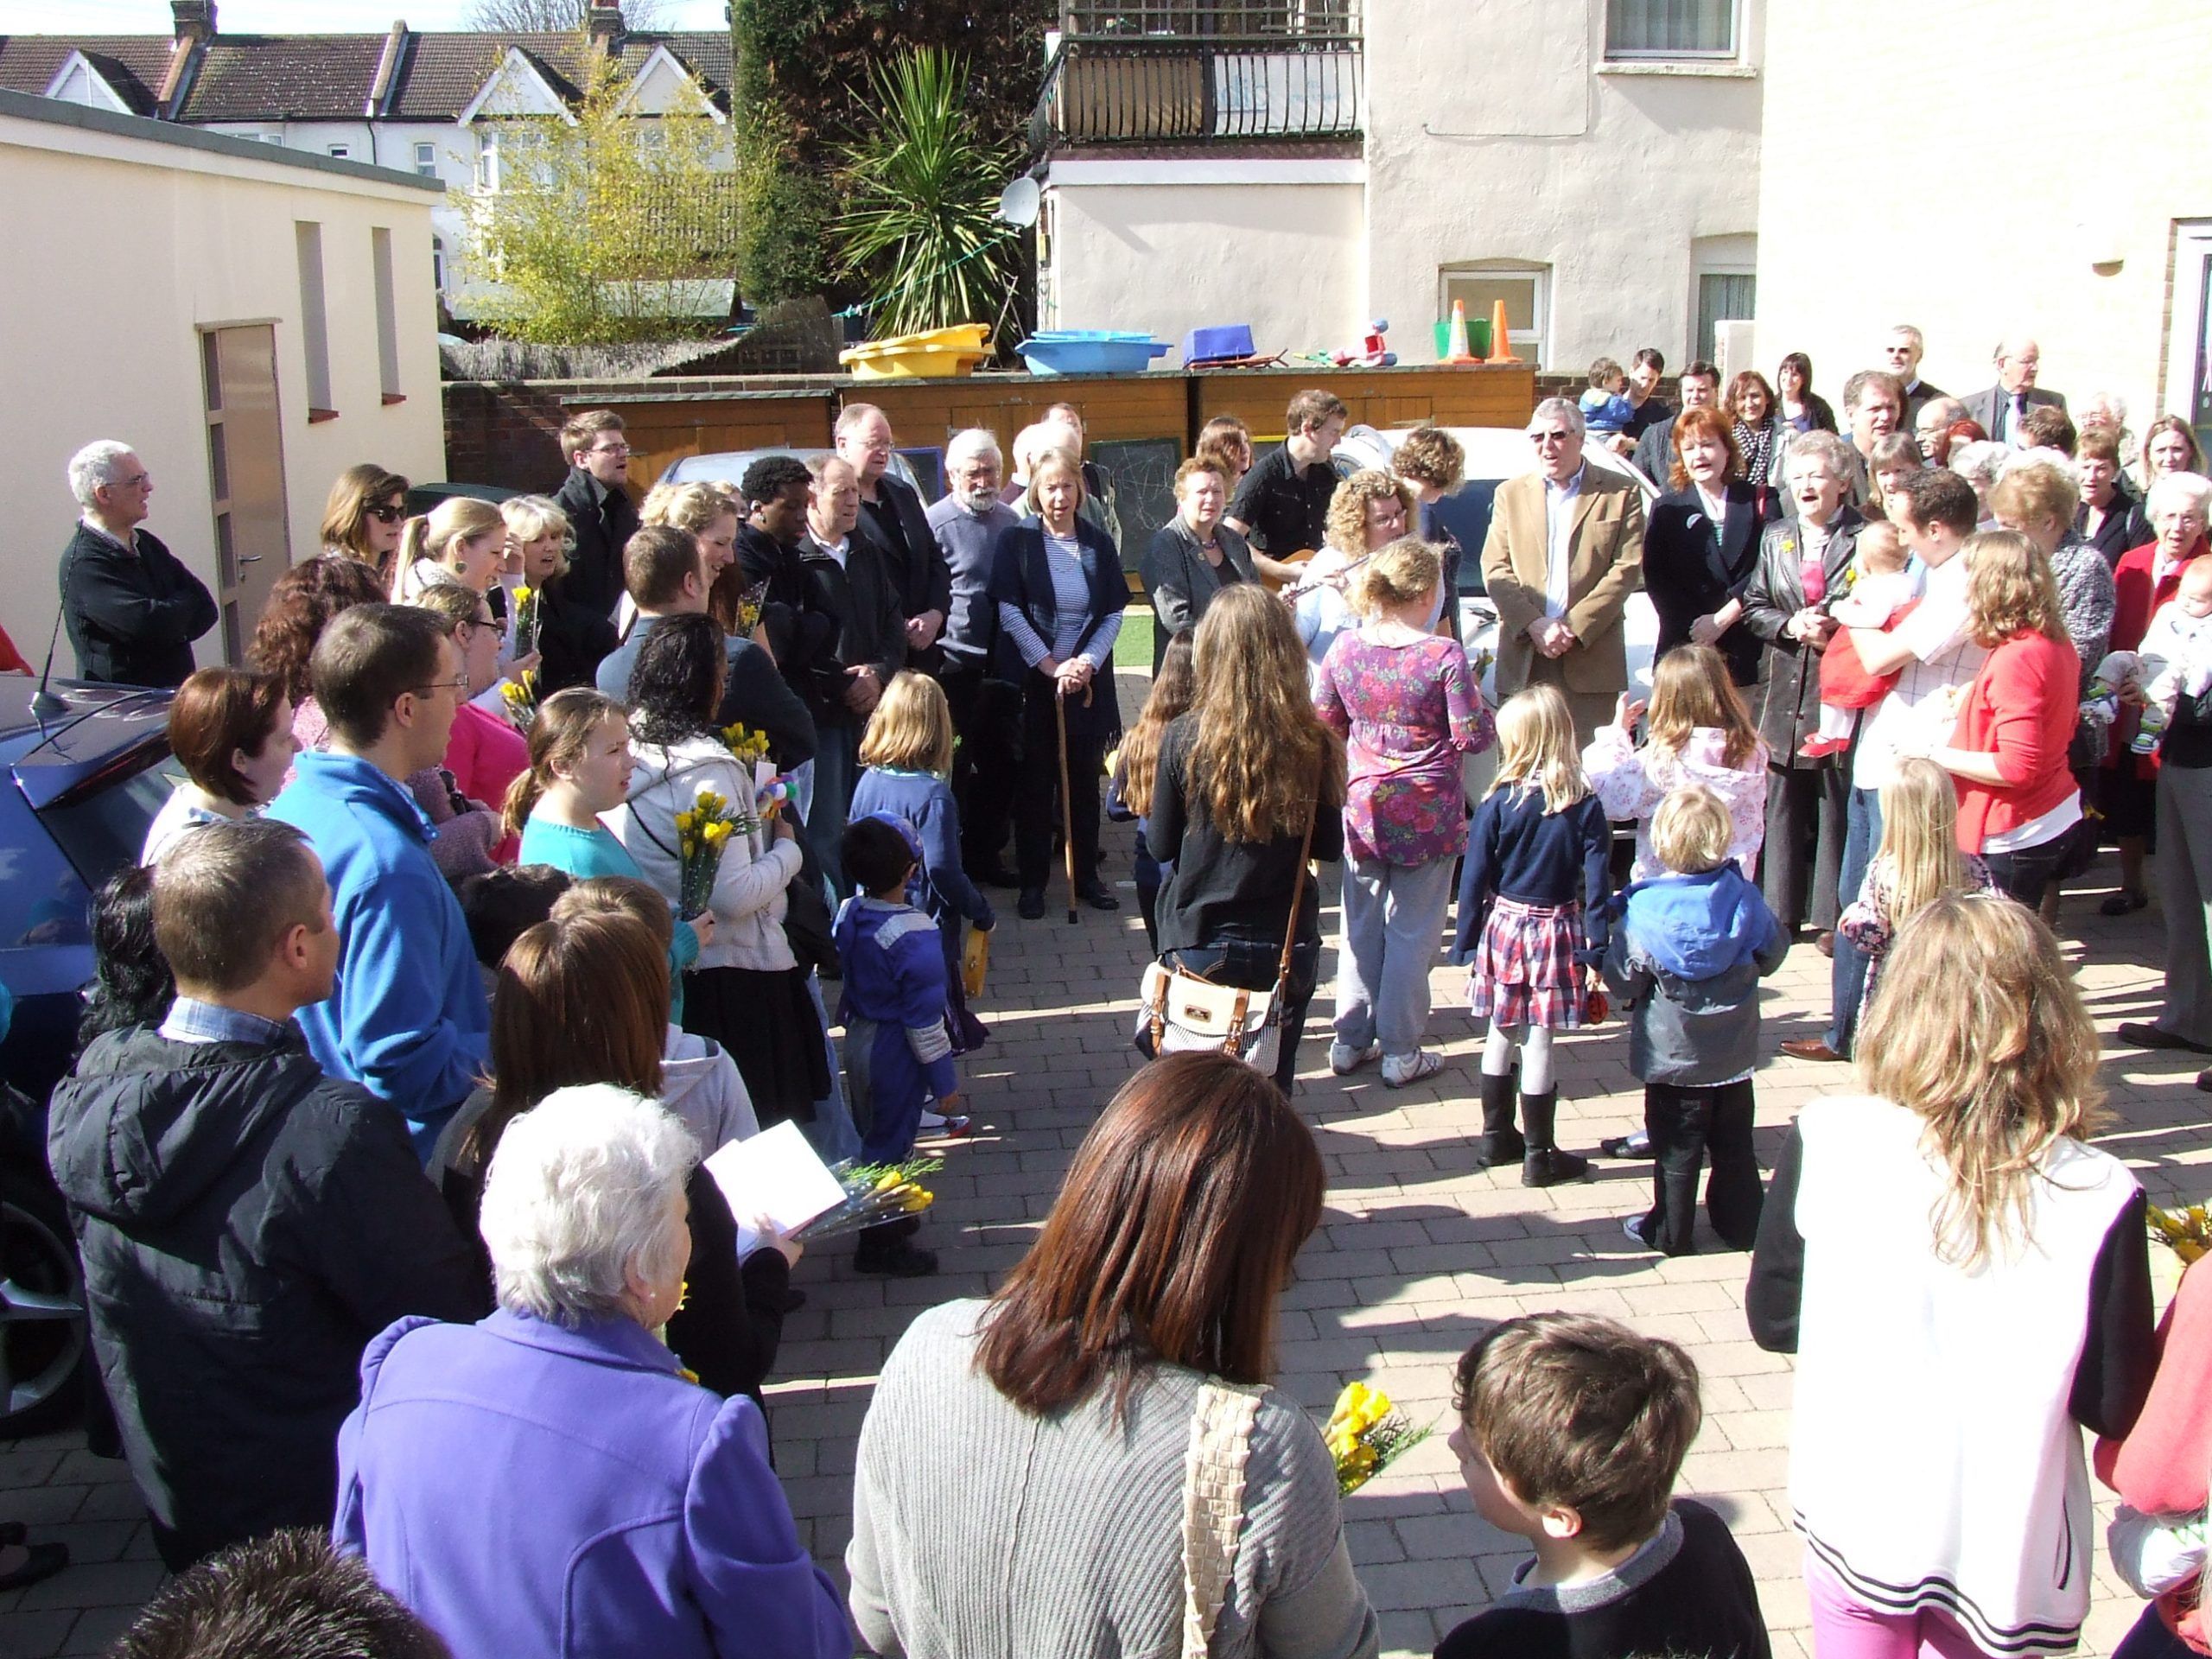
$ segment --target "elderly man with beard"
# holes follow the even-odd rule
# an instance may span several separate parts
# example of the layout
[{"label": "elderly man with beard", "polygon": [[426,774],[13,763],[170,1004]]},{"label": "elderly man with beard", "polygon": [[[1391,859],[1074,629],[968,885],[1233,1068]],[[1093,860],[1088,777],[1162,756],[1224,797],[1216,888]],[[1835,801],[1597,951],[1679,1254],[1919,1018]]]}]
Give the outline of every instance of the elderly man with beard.
[{"label": "elderly man with beard", "polygon": [[940,642],[944,653],[939,672],[959,741],[951,781],[963,825],[963,864],[971,880],[1005,887],[1016,885],[1001,856],[1010,827],[1014,755],[1018,744],[1017,708],[986,672],[995,633],[995,608],[986,594],[994,543],[1001,532],[1020,522],[1015,511],[1000,499],[1004,470],[1001,446],[988,429],[968,429],[951,437],[944,459],[949,493],[928,510],[925,518],[950,573],[950,607]]}]

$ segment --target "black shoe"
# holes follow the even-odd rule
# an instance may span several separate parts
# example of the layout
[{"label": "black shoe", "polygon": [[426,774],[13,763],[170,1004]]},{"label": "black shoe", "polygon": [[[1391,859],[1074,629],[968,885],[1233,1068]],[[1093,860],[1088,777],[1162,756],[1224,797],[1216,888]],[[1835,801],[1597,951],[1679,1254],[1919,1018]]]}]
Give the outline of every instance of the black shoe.
[{"label": "black shoe", "polygon": [[1648,1159],[1652,1155],[1648,1134],[1639,1129],[1626,1135],[1605,1139],[1600,1142],[1600,1150],[1605,1157],[1617,1159]]},{"label": "black shoe", "polygon": [[1017,905],[1017,913],[1023,919],[1033,920],[1041,918],[1045,912],[1045,896],[1042,888],[1024,887],[1020,891]]},{"label": "black shoe", "polygon": [[39,1583],[60,1573],[69,1563],[70,1556],[67,1545],[58,1542],[25,1543],[26,1560],[12,1570],[0,1574],[0,1592],[12,1592]]},{"label": "black shoe", "polygon": [[806,1294],[802,1289],[790,1288],[785,1293],[783,1302],[783,1312],[786,1314],[798,1311],[804,1306],[807,1300]]},{"label": "black shoe", "polygon": [[1079,885],[1077,890],[1078,898],[1090,907],[1103,912],[1117,912],[1121,906],[1117,897],[1103,882],[1094,879],[1090,883]]},{"label": "black shoe", "polygon": [[1527,1187],[1539,1188],[1587,1179],[1590,1166],[1586,1159],[1554,1148],[1532,1148],[1526,1153],[1522,1162],[1522,1185]]},{"label": "black shoe", "polygon": [[971,881],[978,885],[1001,888],[1014,888],[1020,886],[1018,876],[1001,861],[994,858],[964,864],[964,868]]},{"label": "black shoe", "polygon": [[2212,1053],[2212,1049],[2152,1023],[2145,1022],[2124,1022],[2117,1027],[2116,1035],[2120,1043],[2142,1049],[2185,1051],[2201,1053]]},{"label": "black shoe", "polygon": [[926,1276],[936,1273],[938,1265],[937,1253],[906,1243],[902,1238],[882,1243],[864,1239],[855,1258],[855,1269],[860,1273],[903,1278]]},{"label": "black shoe", "polygon": [[1516,1077],[1512,1074],[1496,1077],[1484,1072],[1478,1078],[1484,1133],[1478,1139],[1473,1160],[1476,1169],[1508,1166],[1522,1160],[1526,1149],[1523,1137],[1512,1123]]},{"label": "black shoe", "polygon": [[2100,914],[2107,917],[2123,916],[2146,907],[2148,902],[2147,894],[2142,890],[2124,888],[2105,898],[2099,906]]}]

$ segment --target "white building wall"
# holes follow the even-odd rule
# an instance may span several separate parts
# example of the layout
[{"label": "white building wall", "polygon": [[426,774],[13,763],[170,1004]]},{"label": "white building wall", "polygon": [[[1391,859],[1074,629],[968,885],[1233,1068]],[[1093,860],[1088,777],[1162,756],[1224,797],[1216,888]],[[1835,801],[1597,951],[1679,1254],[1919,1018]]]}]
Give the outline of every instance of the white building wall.
[{"label": "white building wall", "polygon": [[1247,322],[1260,352],[1338,350],[1356,346],[1365,321],[1363,193],[1357,163],[1084,162],[1054,163],[1046,196],[1050,268],[1040,299],[1040,327],[1147,331],[1178,347],[1159,364],[1175,366],[1184,337],[1195,327]]},{"label": "white building wall", "polygon": [[[346,467],[367,460],[420,480],[443,477],[443,439],[434,298],[429,280],[432,195],[399,184],[208,152],[179,143],[0,114],[0,168],[13,218],[41,227],[38,257],[0,260],[0,314],[16,323],[0,333],[0,373],[36,416],[16,423],[16,456],[0,474],[0,512],[13,531],[0,555],[0,622],[28,657],[41,658],[57,609],[56,562],[78,513],[65,479],[68,456],[93,438],[114,438],[134,444],[156,484],[149,528],[213,589],[217,586],[199,327],[245,321],[275,323],[290,551],[294,561],[318,552],[320,516],[332,481]],[[295,225],[321,225],[334,419],[309,423]],[[401,403],[383,402],[370,232],[380,226],[392,236]],[[220,652],[213,639],[199,647],[203,663]]]},{"label": "white building wall", "polygon": [[1619,357],[1656,345],[1674,365],[1695,354],[1689,338],[1696,305],[1693,241],[1753,232],[1758,210],[1762,124],[1756,52],[1763,0],[1744,0],[1735,65],[1606,65],[1604,0],[1367,0],[1365,116],[1372,306],[1394,321],[1393,343],[1408,361],[1430,360],[1430,324],[1443,314],[1442,268],[1490,260],[1536,264],[1548,271],[1543,367],[1575,371],[1600,353]]},{"label": "white building wall", "polygon": [[[2196,346],[2168,314],[2193,315],[2203,267],[2176,270],[2175,245],[2212,213],[2212,181],[2192,160],[2212,149],[2212,107],[2203,95],[2206,14],[2199,0],[2143,0],[2098,10],[2093,28],[2073,9],[1960,0],[1941,7],[1866,0],[1853,6],[1777,6],[1768,42],[1767,159],[1761,182],[1758,359],[1768,368],[1789,349],[1811,354],[1819,386],[1833,400],[1850,371],[1869,365],[1890,327],[1911,321],[1926,333],[1926,378],[1961,394],[1993,385],[1992,352],[2000,333],[2024,328],[2040,341],[2040,384],[2075,399],[2098,389],[2121,392],[2139,434],[2154,412],[2184,412]],[[2004,135],[1985,153],[1941,143],[1946,112],[1987,111]],[[1840,127],[1837,88],[1849,87],[1848,124]]]}]

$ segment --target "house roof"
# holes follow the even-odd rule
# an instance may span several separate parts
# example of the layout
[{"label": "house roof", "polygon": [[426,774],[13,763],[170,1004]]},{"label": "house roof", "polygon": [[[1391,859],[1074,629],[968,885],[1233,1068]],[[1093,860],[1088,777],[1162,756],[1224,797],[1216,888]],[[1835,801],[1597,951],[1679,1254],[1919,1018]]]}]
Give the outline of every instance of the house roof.
[{"label": "house roof", "polygon": [[41,94],[74,52],[80,52],[133,112],[150,116],[155,111],[170,55],[171,41],[164,35],[52,35],[0,34],[0,89]]},{"label": "house roof", "polygon": [[[206,48],[175,118],[187,124],[362,118],[387,41],[385,34],[305,35],[219,35]],[[410,32],[384,118],[424,122],[454,122],[499,67],[510,46],[521,50],[558,94],[571,102],[580,97],[588,44],[577,33]],[[73,51],[80,51],[135,112],[153,115],[173,48],[168,35],[49,35],[0,34],[0,89],[41,94]],[[625,70],[634,74],[663,46],[698,79],[717,108],[728,112],[734,70],[730,36],[722,31],[639,32],[624,36],[619,55]]]}]

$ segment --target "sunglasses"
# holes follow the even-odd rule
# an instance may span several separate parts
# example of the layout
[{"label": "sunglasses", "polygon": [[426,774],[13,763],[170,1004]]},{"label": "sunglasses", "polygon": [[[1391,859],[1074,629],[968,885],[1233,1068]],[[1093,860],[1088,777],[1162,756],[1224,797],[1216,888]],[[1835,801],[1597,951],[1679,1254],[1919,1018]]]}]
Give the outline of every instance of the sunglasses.
[{"label": "sunglasses", "polygon": [[406,516],[404,505],[388,504],[369,506],[364,509],[365,516],[385,524],[397,524]]}]

